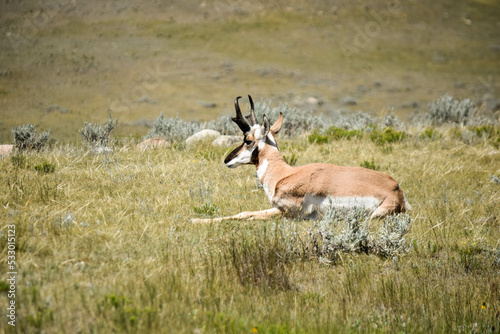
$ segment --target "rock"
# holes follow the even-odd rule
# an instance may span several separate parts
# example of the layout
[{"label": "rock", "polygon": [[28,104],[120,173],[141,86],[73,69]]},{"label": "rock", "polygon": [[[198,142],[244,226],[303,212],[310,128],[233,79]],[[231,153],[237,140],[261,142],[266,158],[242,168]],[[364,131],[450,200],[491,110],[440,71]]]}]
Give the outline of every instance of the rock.
[{"label": "rock", "polygon": [[414,101],[415,102],[411,102],[403,103],[401,106],[401,108],[406,109],[411,109],[409,108],[418,109],[420,105],[419,104],[418,102]]},{"label": "rock", "polygon": [[357,102],[353,97],[347,96],[343,98],[342,98],[340,102],[341,105],[345,106],[349,106],[356,105],[357,103]]},{"label": "rock", "polygon": [[6,156],[10,154],[12,151],[14,146],[12,145],[0,145],[0,157]]},{"label": "rock", "polygon": [[212,146],[217,147],[230,147],[238,144],[242,141],[242,137],[240,136],[236,136],[222,135],[218,137],[212,142]]},{"label": "rock", "polygon": [[69,110],[67,108],[60,106],[56,105],[52,105],[47,107],[43,110],[46,112],[61,112],[59,113],[64,114],[68,113]]},{"label": "rock", "polygon": [[214,130],[209,129],[205,129],[198,132],[186,139],[185,143],[187,148],[195,146],[204,142],[210,141],[210,142],[220,136],[220,133]]},{"label": "rock", "polygon": [[198,103],[201,107],[209,109],[212,109],[217,107],[217,104],[215,102],[199,101],[198,102]]},{"label": "rock", "polygon": [[164,139],[159,137],[154,137],[156,138],[151,138],[147,139],[136,145],[136,149],[140,149],[144,150],[152,148],[153,149],[162,147],[166,148],[171,147],[171,143]]},{"label": "rock", "polygon": [[320,98],[318,98],[311,96],[307,98],[306,101],[308,104],[316,106],[320,106],[324,104],[324,101]]}]

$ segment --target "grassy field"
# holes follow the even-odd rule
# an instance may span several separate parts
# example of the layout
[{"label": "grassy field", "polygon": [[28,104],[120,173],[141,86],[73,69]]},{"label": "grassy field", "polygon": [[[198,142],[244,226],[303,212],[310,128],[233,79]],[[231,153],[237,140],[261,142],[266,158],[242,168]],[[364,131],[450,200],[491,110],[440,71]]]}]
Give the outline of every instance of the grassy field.
[{"label": "grassy field", "polygon": [[[279,140],[284,156],[300,165],[318,161],[353,166],[364,164],[388,173],[400,182],[413,209],[411,231],[404,237],[411,251],[391,256],[380,256],[367,252],[342,252],[330,259],[318,256],[308,235],[314,230],[315,222],[287,220],[240,222],[194,225],[188,221],[193,217],[219,216],[270,207],[266,197],[258,186],[252,166],[229,170],[221,162],[229,150],[204,146],[190,150],[178,148],[137,151],[128,139],[115,141],[113,154],[92,154],[82,145],[58,145],[47,151],[23,154],[24,158],[0,159],[0,195],[2,227],[0,238],[2,273],[7,266],[7,224],[15,226],[17,284],[16,288],[17,324],[15,328],[1,321],[0,333],[100,333],[117,332],[214,333],[451,332],[497,332],[500,327],[500,228],[498,127],[488,139],[481,137],[465,142],[467,128],[441,127],[434,129],[409,129],[403,141],[381,145],[369,135],[312,144],[307,136]],[[8,305],[7,286],[2,280],[0,299],[1,305]],[[370,221],[367,229],[376,234],[380,229],[381,221]],[[45,164],[55,165],[55,171],[39,167]]]}]

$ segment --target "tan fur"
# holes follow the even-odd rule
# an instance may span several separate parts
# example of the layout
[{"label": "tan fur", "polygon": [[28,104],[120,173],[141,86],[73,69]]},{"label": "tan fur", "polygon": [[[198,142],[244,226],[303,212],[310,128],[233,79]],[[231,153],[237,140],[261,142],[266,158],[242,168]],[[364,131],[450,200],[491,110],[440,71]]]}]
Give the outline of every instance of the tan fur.
[{"label": "tan fur", "polygon": [[[376,198],[380,201],[384,214],[401,212],[405,210],[405,204],[403,192],[396,181],[387,174],[359,167],[346,167],[320,163],[294,167],[287,165],[278,150],[268,146],[259,155],[259,161],[267,160],[269,167],[261,180],[273,193],[272,205],[278,207],[284,212],[289,211],[296,212],[300,207],[305,196],[312,195],[326,197],[344,197],[357,196],[362,197],[371,196]],[[279,201],[286,198],[290,207],[279,207]]]}]

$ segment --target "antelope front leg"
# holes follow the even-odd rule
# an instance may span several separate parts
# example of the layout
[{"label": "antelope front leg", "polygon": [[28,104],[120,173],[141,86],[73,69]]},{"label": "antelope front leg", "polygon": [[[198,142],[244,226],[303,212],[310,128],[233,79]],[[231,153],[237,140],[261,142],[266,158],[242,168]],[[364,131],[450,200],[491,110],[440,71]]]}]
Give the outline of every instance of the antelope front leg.
[{"label": "antelope front leg", "polygon": [[190,222],[195,223],[203,223],[220,222],[228,220],[267,220],[282,214],[282,212],[277,208],[273,208],[271,209],[256,211],[242,212],[236,215],[232,216],[216,218],[210,218],[206,219],[200,218],[196,218],[190,219]]}]

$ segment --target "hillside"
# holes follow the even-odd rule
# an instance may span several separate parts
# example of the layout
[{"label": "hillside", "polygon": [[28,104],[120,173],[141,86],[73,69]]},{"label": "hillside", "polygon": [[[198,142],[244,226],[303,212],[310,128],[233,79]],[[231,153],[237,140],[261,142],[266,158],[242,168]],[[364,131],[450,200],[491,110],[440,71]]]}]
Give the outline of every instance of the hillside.
[{"label": "hillside", "polygon": [[429,102],[447,93],[460,98],[472,98],[496,109],[499,90],[500,44],[498,37],[500,4],[494,0],[428,1],[371,1],[367,4],[357,1],[341,1],[334,5],[327,1],[273,1],[269,2],[225,1],[157,1],[133,2],[65,1],[44,3],[4,1],[0,2],[0,142],[12,142],[11,129],[17,125],[33,122],[42,130],[50,129],[55,138],[64,142],[76,140],[84,121],[102,121],[110,108],[120,121],[118,132],[123,135],[144,136],[149,124],[163,111],[166,116],[205,120],[231,113],[233,97],[250,93],[256,98],[277,103],[285,102],[311,112],[332,115],[360,110],[374,114],[388,113],[394,106],[396,114],[406,120],[413,110],[426,109]]}]

